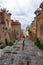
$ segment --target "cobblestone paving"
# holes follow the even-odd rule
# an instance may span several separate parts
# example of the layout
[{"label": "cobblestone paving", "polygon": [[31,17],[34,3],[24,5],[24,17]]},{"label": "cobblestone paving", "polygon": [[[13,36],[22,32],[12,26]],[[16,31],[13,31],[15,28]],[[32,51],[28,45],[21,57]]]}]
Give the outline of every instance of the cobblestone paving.
[{"label": "cobblestone paving", "polygon": [[29,62],[29,65],[43,65],[43,56],[38,56],[38,54],[36,54],[42,50],[40,50],[32,43],[34,42],[30,42],[32,41],[26,39],[25,42],[25,47],[23,51],[22,48],[22,40],[18,42],[16,43],[18,44],[15,44],[11,47],[8,46],[2,50],[3,52],[1,53],[3,53],[0,57],[0,65],[27,65],[27,62]]}]

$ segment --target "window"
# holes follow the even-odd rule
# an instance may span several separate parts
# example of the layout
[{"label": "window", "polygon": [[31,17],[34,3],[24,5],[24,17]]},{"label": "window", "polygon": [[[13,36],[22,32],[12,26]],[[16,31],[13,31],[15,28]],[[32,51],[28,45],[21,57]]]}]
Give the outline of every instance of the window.
[{"label": "window", "polygon": [[3,27],[3,30],[7,30],[7,27]]}]

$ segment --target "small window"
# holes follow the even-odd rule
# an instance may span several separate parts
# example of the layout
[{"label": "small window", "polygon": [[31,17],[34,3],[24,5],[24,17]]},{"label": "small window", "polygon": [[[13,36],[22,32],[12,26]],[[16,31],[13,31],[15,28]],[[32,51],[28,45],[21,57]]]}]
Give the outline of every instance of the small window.
[{"label": "small window", "polygon": [[4,30],[7,30],[7,27],[3,27]]}]

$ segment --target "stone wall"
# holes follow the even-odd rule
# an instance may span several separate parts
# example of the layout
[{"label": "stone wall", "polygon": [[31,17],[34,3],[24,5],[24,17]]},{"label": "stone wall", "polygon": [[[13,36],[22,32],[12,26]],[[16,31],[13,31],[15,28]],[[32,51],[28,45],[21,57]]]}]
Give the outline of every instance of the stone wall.
[{"label": "stone wall", "polygon": [[36,16],[35,17],[33,22],[32,20],[32,23],[30,27],[31,34],[30,38],[31,36],[32,40],[35,36],[41,41],[42,44],[43,42],[43,8],[40,9],[40,6],[35,12]]}]

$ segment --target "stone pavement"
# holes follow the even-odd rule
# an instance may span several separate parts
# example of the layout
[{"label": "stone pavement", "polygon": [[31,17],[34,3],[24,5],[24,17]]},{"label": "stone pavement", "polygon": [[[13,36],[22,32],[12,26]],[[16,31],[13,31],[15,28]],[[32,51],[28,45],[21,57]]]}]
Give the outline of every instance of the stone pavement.
[{"label": "stone pavement", "polygon": [[[36,47],[32,41],[25,39],[25,47],[23,51],[22,48],[22,42],[24,41],[21,40],[15,44],[11,47],[9,46],[5,47],[2,51],[2,54],[0,56],[0,65],[28,65],[26,64],[31,65],[43,65],[43,56],[39,56],[38,53],[39,52],[41,52],[41,50],[40,50]],[[43,51],[42,50],[42,52],[43,52]]]}]

